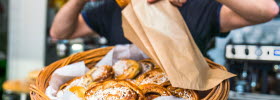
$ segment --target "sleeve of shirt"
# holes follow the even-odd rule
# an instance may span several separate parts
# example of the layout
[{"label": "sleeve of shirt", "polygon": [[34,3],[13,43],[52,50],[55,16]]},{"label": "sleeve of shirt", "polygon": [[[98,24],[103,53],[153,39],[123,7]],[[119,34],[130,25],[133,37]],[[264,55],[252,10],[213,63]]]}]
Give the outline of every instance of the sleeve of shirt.
[{"label": "sleeve of shirt", "polygon": [[[215,36],[219,36],[224,37],[228,35],[228,33],[221,33],[220,26],[221,28],[220,20],[221,16],[220,18],[221,14],[220,16],[221,12],[221,9],[223,5],[220,3],[214,0],[210,0],[209,5],[208,6],[210,9],[207,11],[213,14],[209,14],[212,26],[211,27],[211,33],[215,35]],[[206,0],[208,1],[209,1],[209,0]]]},{"label": "sleeve of shirt", "polygon": [[87,8],[82,10],[81,14],[87,25],[93,30],[99,34],[99,35],[104,36],[104,30],[106,30],[106,24],[108,24],[108,22],[106,18],[109,18],[106,16],[111,16],[111,14],[114,10],[111,9],[115,9],[116,5],[117,5],[115,1],[113,0],[102,0],[104,1],[98,1],[102,3],[97,4],[94,4],[94,2],[89,2],[86,6]]},{"label": "sleeve of shirt", "polygon": [[97,9],[91,9],[83,10],[81,13],[84,20],[89,27],[93,30],[98,33],[100,33],[99,27],[98,23],[99,25],[100,22],[101,21],[99,16],[101,15],[97,13],[99,9],[95,8]]},{"label": "sleeve of shirt", "polygon": [[228,34],[222,33],[220,33],[220,14],[222,6],[223,5],[215,0],[189,0],[181,7],[179,7],[179,9],[192,35],[197,45],[203,54],[206,55],[207,50],[209,42],[210,41],[216,36],[222,36],[222,35],[226,36]]},{"label": "sleeve of shirt", "polygon": [[227,32],[221,32],[220,28],[221,28],[220,20],[221,16],[220,18],[221,14],[220,16],[221,12],[221,9],[223,5],[221,4],[219,4],[219,6],[217,8],[216,16],[215,17],[216,19],[214,23],[216,23],[217,28],[216,26],[216,33],[215,31],[216,35],[216,36],[223,37],[229,36],[228,35],[230,32],[231,31]]},{"label": "sleeve of shirt", "polygon": [[[189,0],[183,5],[184,6],[179,8],[182,14],[182,15],[191,31],[195,32],[193,33],[198,33],[203,36],[208,34],[216,35],[220,34],[220,12],[221,12],[222,4],[214,0]],[[194,38],[196,35],[198,34],[194,34]],[[221,33],[221,34],[225,34],[223,33]]]}]

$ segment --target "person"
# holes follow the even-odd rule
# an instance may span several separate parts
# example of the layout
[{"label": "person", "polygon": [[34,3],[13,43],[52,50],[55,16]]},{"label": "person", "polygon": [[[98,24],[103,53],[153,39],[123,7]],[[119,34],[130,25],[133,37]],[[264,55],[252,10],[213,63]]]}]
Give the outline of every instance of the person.
[{"label": "person", "polygon": [[[214,37],[218,35],[227,35],[229,31],[234,29],[256,24],[263,23],[271,20],[278,15],[279,11],[279,7],[274,0],[169,0],[173,5],[177,6],[189,29],[196,43],[203,54],[205,55],[206,53],[208,42]],[[69,0],[64,6],[57,14],[53,22],[50,32],[51,37],[58,39],[68,39],[80,37],[85,36],[92,34],[98,34],[107,38],[110,45],[121,44],[125,44],[130,43],[124,36],[121,23],[121,12],[122,8],[118,6],[115,0],[104,0],[105,3],[98,7],[89,10],[81,11],[84,6],[88,0]],[[151,3],[155,3],[159,0],[147,0],[147,2]]]}]

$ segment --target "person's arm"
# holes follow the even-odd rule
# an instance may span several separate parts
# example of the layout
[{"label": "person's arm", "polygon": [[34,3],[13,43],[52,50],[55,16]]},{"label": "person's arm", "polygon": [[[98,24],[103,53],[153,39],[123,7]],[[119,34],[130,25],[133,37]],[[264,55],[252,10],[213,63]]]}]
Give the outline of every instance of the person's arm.
[{"label": "person's arm", "polygon": [[56,39],[65,39],[74,38],[91,34],[95,33],[94,32],[91,28],[88,27],[81,14],[80,13],[81,10],[87,1],[88,0],[69,0],[60,10],[57,14],[53,22],[50,32],[51,37],[55,38]]},{"label": "person's arm", "polygon": [[279,12],[279,7],[275,1],[273,0],[216,0],[219,2],[223,4],[220,15],[220,24],[221,32],[226,32],[231,30],[234,29],[246,26],[251,25],[257,24],[269,21],[273,19]]}]

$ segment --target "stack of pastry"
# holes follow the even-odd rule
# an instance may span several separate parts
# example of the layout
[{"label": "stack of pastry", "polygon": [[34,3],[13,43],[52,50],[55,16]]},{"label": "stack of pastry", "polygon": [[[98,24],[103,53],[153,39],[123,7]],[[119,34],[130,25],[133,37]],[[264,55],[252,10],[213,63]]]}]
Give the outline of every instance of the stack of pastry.
[{"label": "stack of pastry", "polygon": [[139,100],[137,99],[151,100],[156,98],[160,96],[174,96],[190,100],[193,100],[199,98],[196,92],[191,90],[172,87],[166,75],[151,59],[147,59],[138,61],[127,59],[117,61],[112,67],[107,65],[94,67],[88,72],[83,76],[75,78],[71,80],[60,86],[60,89],[57,94],[58,97],[62,95],[66,92],[71,92],[73,93],[82,100]]}]

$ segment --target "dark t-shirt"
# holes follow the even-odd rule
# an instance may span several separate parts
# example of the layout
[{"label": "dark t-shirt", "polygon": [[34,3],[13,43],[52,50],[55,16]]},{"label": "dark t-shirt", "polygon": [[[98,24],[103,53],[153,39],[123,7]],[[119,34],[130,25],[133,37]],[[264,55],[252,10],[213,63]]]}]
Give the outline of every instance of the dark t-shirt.
[{"label": "dark t-shirt", "polygon": [[[196,43],[200,49],[203,54],[205,55],[208,43],[209,43],[214,36],[219,35],[220,29],[220,24],[219,20],[220,14],[220,10],[222,5],[214,0],[188,0],[182,7],[178,7],[185,21],[188,26],[193,37]],[[91,28],[102,36],[106,37],[109,41],[109,45],[121,44],[125,44],[130,43],[124,36],[122,28],[121,13],[121,9],[114,0],[105,0],[105,3],[102,5],[93,9],[90,9],[82,11],[82,14],[84,19],[89,26]]]}]

